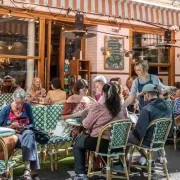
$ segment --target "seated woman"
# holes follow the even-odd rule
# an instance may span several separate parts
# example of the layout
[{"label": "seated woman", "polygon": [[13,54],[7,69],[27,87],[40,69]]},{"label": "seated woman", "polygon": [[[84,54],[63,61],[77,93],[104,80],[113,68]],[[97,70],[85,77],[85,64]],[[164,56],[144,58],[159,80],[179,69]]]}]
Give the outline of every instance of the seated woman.
[{"label": "seated woman", "polygon": [[102,95],[102,89],[105,83],[106,85],[107,81],[106,79],[103,75],[100,75],[96,76],[93,80],[93,81],[95,88],[95,94],[94,95],[97,101],[99,101],[99,100]]},{"label": "seated woman", "polygon": [[22,89],[17,89],[13,94],[13,102],[2,109],[0,113],[0,126],[7,127],[11,128],[16,130],[16,138],[13,139],[12,142],[16,142],[16,144],[15,148],[19,148],[22,149],[22,153],[24,164],[25,162],[24,174],[21,179],[24,180],[29,180],[33,179],[35,180],[39,180],[36,170],[40,169],[39,161],[38,157],[37,150],[34,133],[28,128],[34,127],[34,123],[31,106],[27,103],[25,102],[26,94],[24,90]]},{"label": "seated woman", "polygon": [[60,79],[58,78],[53,78],[51,82],[51,86],[52,90],[49,90],[46,97],[45,102],[48,102],[52,104],[57,104],[59,102],[66,100],[66,92],[62,90],[61,83]]},{"label": "seated woman", "polygon": [[43,87],[42,89],[42,86],[40,78],[36,77],[33,79],[33,81],[31,86],[27,91],[27,97],[28,95],[27,101],[30,102],[34,101],[38,101],[38,98],[41,97],[46,97],[46,91]]},{"label": "seated woman", "polygon": [[[87,110],[95,103],[97,103],[94,99],[88,96],[87,97],[88,89],[88,83],[86,80],[82,79],[81,79],[77,81],[74,86],[73,91],[74,94],[68,98],[66,102],[65,102],[62,110],[62,114],[61,119],[64,120],[72,118],[82,117],[84,116],[84,112],[87,108]],[[69,136],[71,131],[71,127],[69,127],[65,121],[60,121],[57,126],[55,132],[54,130],[54,135],[60,136],[67,137]]]},{"label": "seated woman", "polygon": [[[122,119],[126,118],[124,113],[122,113],[121,109],[122,107],[120,102],[120,98],[117,92],[116,86],[112,83],[108,83],[103,86],[103,96],[104,102],[103,104],[99,103],[95,104],[90,110],[87,116],[83,121],[83,126],[91,132],[89,135],[83,135],[78,138],[75,143],[73,147],[73,151],[75,160],[75,169],[76,175],[73,179],[83,180],[87,179],[86,171],[85,166],[85,154],[87,150],[91,151],[95,150],[99,133],[100,130],[103,126],[112,121],[114,121],[116,116],[118,119]],[[109,143],[110,133],[109,131],[102,136],[103,139],[101,141],[100,152],[107,153]]]}]

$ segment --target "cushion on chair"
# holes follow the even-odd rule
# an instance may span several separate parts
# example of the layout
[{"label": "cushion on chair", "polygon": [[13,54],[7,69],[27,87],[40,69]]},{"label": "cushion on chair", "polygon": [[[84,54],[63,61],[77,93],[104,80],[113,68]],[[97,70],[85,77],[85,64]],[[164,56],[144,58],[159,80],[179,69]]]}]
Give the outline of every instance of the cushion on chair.
[{"label": "cushion on chair", "polygon": [[[4,174],[7,170],[5,168],[5,161],[1,160],[0,161],[0,174]],[[13,167],[16,163],[15,161],[8,161],[8,167],[9,169]]]},{"label": "cushion on chair", "polygon": [[60,143],[71,142],[72,140],[72,138],[70,137],[63,137],[55,136],[51,136],[50,140],[49,140],[48,144],[56,144]]}]

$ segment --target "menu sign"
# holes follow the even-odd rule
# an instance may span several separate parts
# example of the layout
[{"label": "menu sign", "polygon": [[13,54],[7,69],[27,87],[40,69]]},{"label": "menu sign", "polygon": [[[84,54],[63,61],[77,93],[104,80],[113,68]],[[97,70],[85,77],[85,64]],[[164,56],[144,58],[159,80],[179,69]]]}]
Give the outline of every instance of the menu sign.
[{"label": "menu sign", "polygon": [[105,69],[123,69],[124,67],[124,39],[120,37],[115,37],[111,36],[109,37],[105,36],[105,48],[104,48],[108,53],[105,54]]}]

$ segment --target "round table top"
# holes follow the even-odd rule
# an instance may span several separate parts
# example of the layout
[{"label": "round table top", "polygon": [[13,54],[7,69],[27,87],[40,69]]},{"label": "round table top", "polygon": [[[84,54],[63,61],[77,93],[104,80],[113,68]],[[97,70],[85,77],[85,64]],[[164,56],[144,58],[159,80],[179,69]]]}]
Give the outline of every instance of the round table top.
[{"label": "round table top", "polygon": [[15,134],[15,130],[14,130],[10,128],[4,127],[0,127],[0,137],[7,137]]},{"label": "round table top", "polygon": [[76,126],[81,126],[82,124],[83,119],[81,118],[77,118],[75,119],[67,119],[66,121],[69,125]]}]

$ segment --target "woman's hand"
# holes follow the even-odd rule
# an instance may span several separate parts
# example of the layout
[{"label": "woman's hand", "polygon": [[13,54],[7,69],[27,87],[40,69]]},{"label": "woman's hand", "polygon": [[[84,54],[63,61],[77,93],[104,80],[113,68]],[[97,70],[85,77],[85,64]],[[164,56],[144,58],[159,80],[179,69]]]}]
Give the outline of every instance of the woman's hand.
[{"label": "woman's hand", "polygon": [[16,129],[20,126],[19,125],[17,122],[12,123],[9,127],[9,128]]},{"label": "woman's hand", "polygon": [[62,118],[60,119],[65,120],[70,118],[70,116],[69,115],[65,115],[60,117]]},{"label": "woman's hand", "polygon": [[35,92],[36,96],[38,96],[42,93],[40,92],[42,91],[38,90]]}]

